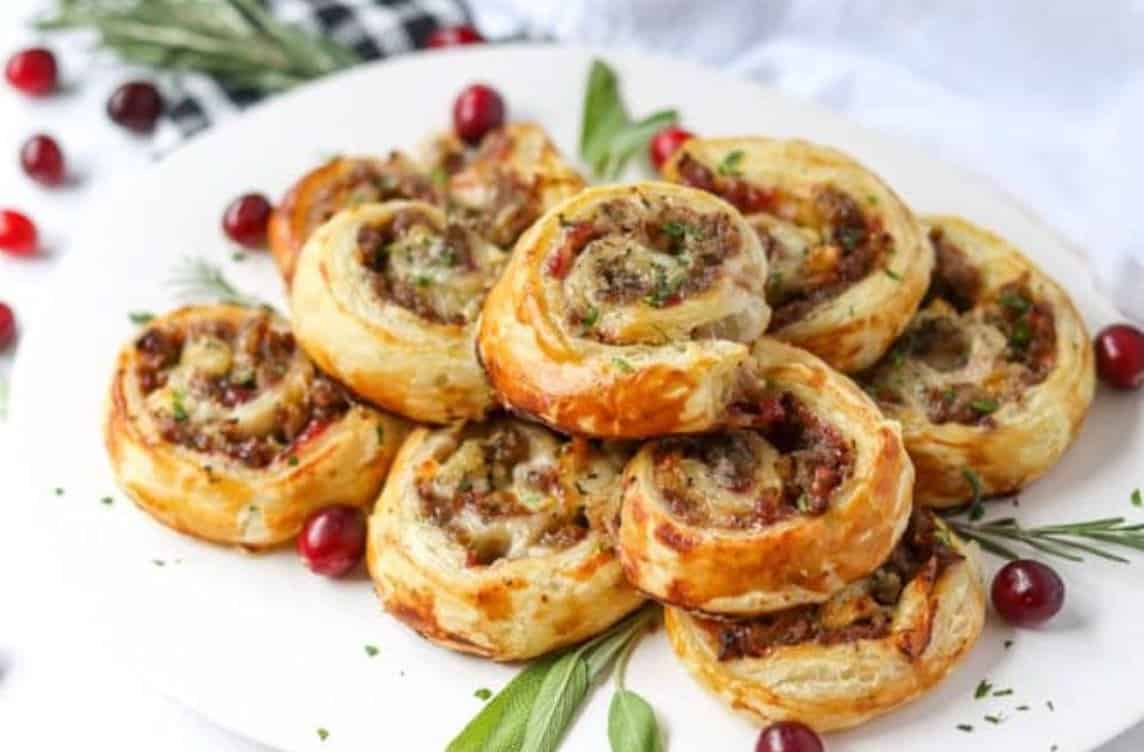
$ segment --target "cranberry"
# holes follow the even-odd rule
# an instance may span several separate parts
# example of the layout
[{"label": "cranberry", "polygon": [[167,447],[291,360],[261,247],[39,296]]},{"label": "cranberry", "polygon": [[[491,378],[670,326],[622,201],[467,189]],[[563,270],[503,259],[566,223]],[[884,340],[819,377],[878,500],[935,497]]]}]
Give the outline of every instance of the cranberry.
[{"label": "cranberry", "polygon": [[163,100],[158,90],[153,84],[143,81],[130,81],[119,86],[112,94],[107,103],[107,112],[110,118],[119,125],[136,133],[147,134],[153,130],[156,122],[163,109]]},{"label": "cranberry", "polygon": [[485,40],[477,30],[472,25],[459,25],[457,26],[439,28],[432,32],[426,40],[426,47],[431,48],[439,48],[483,43]]},{"label": "cranberry", "polygon": [[233,200],[225,210],[222,221],[222,227],[226,235],[235,242],[247,248],[256,248],[265,244],[268,224],[272,210],[272,206],[266,197],[257,193],[247,193]]},{"label": "cranberry", "polygon": [[57,142],[50,136],[43,134],[35,134],[23,144],[20,153],[20,159],[23,170],[29,177],[45,186],[55,186],[63,183],[65,172],[65,166],[63,154]]},{"label": "cranberry", "polygon": [[1098,374],[1105,383],[1120,389],[1138,389],[1144,382],[1144,332],[1130,324],[1118,324],[1107,327],[1099,332],[1095,341],[1096,362]]},{"label": "cranberry", "polygon": [[505,106],[502,98],[495,90],[485,84],[472,84],[461,91],[453,104],[453,119],[455,132],[463,140],[472,145],[478,144],[485,134],[503,124],[505,119]]},{"label": "cranberry", "polygon": [[755,748],[756,752],[824,752],[824,746],[816,732],[804,724],[793,721],[776,722],[764,729],[760,734]]},{"label": "cranberry", "polygon": [[649,157],[653,165],[657,170],[661,169],[671,156],[682,147],[685,142],[695,137],[694,133],[677,126],[667,126],[656,133],[649,142]]},{"label": "cranberry", "polygon": [[312,513],[307,519],[297,540],[297,549],[303,560],[312,571],[330,577],[340,576],[354,567],[363,555],[366,543],[366,523],[363,510],[354,507],[338,505],[324,508]]},{"label": "cranberry", "polygon": [[1042,563],[1031,560],[1017,560],[1007,564],[996,574],[992,586],[992,600],[995,607],[1004,619],[1017,626],[1035,626],[1047,621],[1059,612],[1063,605],[1065,593],[1064,583],[1053,569]]},{"label": "cranberry", "polygon": [[5,75],[11,86],[29,95],[40,96],[51,92],[57,85],[57,64],[52,52],[44,48],[29,48],[15,53],[8,59],[5,70]]},{"label": "cranberry", "polygon": [[10,210],[0,210],[0,249],[17,256],[28,256],[33,254],[37,247],[38,238],[35,226],[27,216],[19,212]]},{"label": "cranberry", "polygon": [[15,316],[10,306],[0,301],[0,351],[4,350],[14,341],[16,332]]}]

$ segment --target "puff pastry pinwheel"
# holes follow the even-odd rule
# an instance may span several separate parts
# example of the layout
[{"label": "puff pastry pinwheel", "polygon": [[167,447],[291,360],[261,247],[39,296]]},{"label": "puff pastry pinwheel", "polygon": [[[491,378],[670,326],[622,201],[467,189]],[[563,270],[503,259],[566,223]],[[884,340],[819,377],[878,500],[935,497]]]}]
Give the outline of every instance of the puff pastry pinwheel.
[{"label": "puff pastry pinwheel", "polygon": [[[585,181],[563,158],[544,130],[534,123],[523,122],[509,124],[488,133],[476,149],[465,154],[463,165],[452,171],[444,187],[446,208],[450,218],[472,229],[493,244],[509,250],[522,233],[549,208],[585,188]],[[444,155],[455,154],[464,147],[453,135],[439,139],[431,145],[428,160],[441,163]]]},{"label": "puff pastry pinwheel", "polygon": [[405,422],[352,402],[342,388],[318,372],[295,344],[287,322],[266,310],[219,305],[182,308],[156,319],[119,353],[107,406],[104,438],[119,485],[144,509],[172,528],[212,541],[261,549],[293,538],[310,512],[332,503],[367,506],[375,496],[407,430]]},{"label": "puff pastry pinwheel", "polygon": [[629,453],[621,447],[561,436],[537,425],[509,418],[498,418],[485,422],[415,430],[403,446],[369,522],[367,565],[385,608],[428,639],[447,647],[499,660],[525,659],[581,640],[608,627],[640,604],[643,598],[626,583],[600,514],[614,505],[623,464]]},{"label": "puff pastry pinwheel", "polygon": [[291,305],[298,341],[317,364],[364,399],[415,420],[439,423],[483,416],[493,404],[493,394],[474,353],[475,322],[485,295],[501,271],[508,254],[458,224],[448,222],[441,210],[421,202],[393,201],[382,204],[367,204],[343,210],[314,233],[302,253],[291,290]]},{"label": "puff pastry pinwheel", "polygon": [[795,719],[822,731],[851,727],[885,713],[923,694],[943,679],[977,641],[984,623],[985,599],[974,548],[960,541],[930,512],[918,511],[893,555],[869,577],[843,589],[824,604],[800,607],[739,620],[718,620],[672,608],[666,609],[666,630],[672,646],[693,676],[736,710],[762,723]]},{"label": "puff pastry pinwheel", "polygon": [[732,206],[708,193],[664,182],[590,188],[554,207],[522,236],[502,277],[490,293],[483,311],[478,339],[479,354],[496,391],[509,406],[566,431],[604,437],[640,437],[706,430],[722,422],[741,366],[749,355],[748,345],[764,331],[770,314],[763,293],[767,262],[756,234]]},{"label": "puff pastry pinwheel", "polygon": [[314,230],[344,207],[396,199],[410,199],[441,203],[443,195],[439,184],[415,160],[395,150],[384,158],[358,157],[336,157],[303,176],[289,190],[273,212],[268,227],[268,242],[273,256],[284,279],[289,283],[293,278],[299,254]]},{"label": "puff pastry pinwheel", "polygon": [[1057,461],[1076,436],[1094,394],[1093,348],[1082,318],[1065,292],[1014,247],[988,231],[955,217],[935,217],[928,220],[929,235],[937,253],[937,263],[927,303],[888,354],[874,368],[858,377],[889,417],[902,422],[905,441],[919,475],[915,492],[918,503],[938,507],[954,506],[972,498],[977,483],[983,495],[1009,494],[1041,475]]},{"label": "puff pastry pinwheel", "polygon": [[912,213],[882,180],[842,152],[803,141],[759,138],[690,139],[663,168],[666,179],[716,193],[735,205],[755,228],[768,255],[767,299],[774,311],[770,324],[770,335],[814,352],[838,370],[852,372],[872,365],[903,330],[924,296],[933,262],[931,252]]},{"label": "puff pastry pinwheel", "polygon": [[868,575],[886,559],[906,527],[910,514],[914,474],[896,423],[883,418],[877,407],[857,386],[810,353],[764,337],[756,343],[737,400],[728,409],[738,426],[713,433],[663,439],[645,444],[626,468],[618,547],[626,575],[635,586],[658,600],[688,609],[727,614],[748,614],[825,601],[841,588]]}]

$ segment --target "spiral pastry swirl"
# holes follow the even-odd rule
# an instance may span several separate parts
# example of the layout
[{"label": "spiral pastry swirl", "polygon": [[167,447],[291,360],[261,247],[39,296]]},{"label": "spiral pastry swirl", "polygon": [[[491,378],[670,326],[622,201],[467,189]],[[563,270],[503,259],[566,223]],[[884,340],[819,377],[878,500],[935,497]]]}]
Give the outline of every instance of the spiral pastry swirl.
[{"label": "spiral pastry swirl", "polygon": [[877,568],[893,549],[909,520],[914,474],[896,423],[884,419],[872,401],[850,381],[807,352],[764,337],[755,344],[735,402],[728,408],[734,427],[708,434],[669,438],[647,443],[627,466],[618,539],[621,561],[631,583],[656,599],[683,608],[721,614],[752,614],[822,601]]},{"label": "spiral pastry swirl", "polygon": [[664,167],[666,179],[705,190],[725,198],[745,215],[758,234],[769,259],[766,298],[774,311],[769,330],[770,335],[813,352],[840,371],[851,372],[867,367],[879,358],[905,327],[924,295],[934,260],[912,213],[881,179],[842,152],[802,141],[754,138],[690,139]]},{"label": "spiral pastry swirl", "polygon": [[209,540],[257,549],[292,539],[310,511],[335,503],[366,506],[373,500],[408,426],[402,420],[354,403],[341,387],[318,372],[296,345],[287,323],[269,311],[231,306],[199,306],[179,309],[155,320],[119,352],[105,417],[106,446],[119,484],[141,507],[172,528]]},{"label": "spiral pastry swirl", "polygon": [[291,291],[291,302],[296,334],[302,347],[324,369],[364,399],[415,420],[439,423],[483,416],[493,404],[492,392],[474,354],[475,322],[486,293],[500,273],[508,255],[462,226],[447,221],[442,210],[421,202],[393,201],[345,209],[316,231],[303,251]]},{"label": "spiral pastry swirl", "polygon": [[986,496],[1016,491],[1054,465],[1077,435],[1094,393],[1093,348],[1083,320],[1066,293],[1012,245],[986,230],[956,217],[931,217],[925,221],[938,260],[926,303],[885,357],[857,378],[891,418],[901,421],[907,447],[918,471],[917,502],[934,507],[954,506],[973,498],[975,482]]},{"label": "spiral pastry swirl", "polygon": [[621,447],[561,436],[542,427],[510,418],[497,418],[481,423],[457,424],[447,428],[415,430],[404,444],[369,523],[368,567],[385,608],[425,637],[443,646],[503,661],[528,658],[586,638],[608,627],[642,602],[642,597],[625,582],[602,516],[615,506],[623,463],[631,453]]},{"label": "spiral pastry swirl", "polygon": [[692,675],[733,708],[761,724],[796,719],[822,732],[851,727],[894,709],[933,688],[967,655],[982,631],[985,612],[985,596],[974,548],[965,544],[929,512],[919,510],[890,558],[869,576],[839,591],[824,603],[735,620],[717,620],[672,608],[666,609],[666,628],[671,645]]},{"label": "spiral pastry swirl", "polygon": [[562,430],[603,437],[640,437],[710,429],[722,421],[741,366],[749,355],[748,345],[766,328],[769,312],[763,293],[767,262],[756,235],[733,207],[707,193],[663,182],[591,188],[552,208],[519,239],[507,269],[485,302],[478,339],[479,354],[496,391],[512,409],[527,413]]}]

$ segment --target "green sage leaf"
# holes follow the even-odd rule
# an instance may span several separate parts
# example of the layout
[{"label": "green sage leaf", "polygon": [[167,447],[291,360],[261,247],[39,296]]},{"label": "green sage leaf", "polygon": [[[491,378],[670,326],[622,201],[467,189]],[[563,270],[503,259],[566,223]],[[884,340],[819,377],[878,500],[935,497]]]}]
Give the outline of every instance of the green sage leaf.
[{"label": "green sage leaf", "polygon": [[660,752],[663,748],[654,712],[649,704],[637,693],[626,689],[618,689],[612,699],[609,710],[608,723],[608,735],[612,752]]},{"label": "green sage leaf", "polygon": [[525,731],[521,752],[553,752],[557,747],[576,711],[586,695],[590,682],[588,663],[584,659],[581,649],[563,655],[548,672],[535,698]]}]

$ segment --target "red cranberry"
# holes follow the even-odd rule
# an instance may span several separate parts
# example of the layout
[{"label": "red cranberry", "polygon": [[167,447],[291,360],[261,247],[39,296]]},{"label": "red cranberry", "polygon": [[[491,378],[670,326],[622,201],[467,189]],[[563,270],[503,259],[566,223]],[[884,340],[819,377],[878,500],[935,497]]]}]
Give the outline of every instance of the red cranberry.
[{"label": "red cranberry", "polygon": [[112,94],[107,103],[107,112],[110,118],[119,125],[136,133],[147,134],[153,130],[156,122],[163,109],[163,100],[158,90],[153,84],[143,81],[130,81],[119,86]]},{"label": "red cranberry", "polygon": [[677,126],[667,126],[656,133],[649,142],[649,157],[655,169],[660,170],[672,155],[682,147],[685,142],[695,137],[694,133]]},{"label": "red cranberry", "polygon": [[4,350],[14,341],[16,332],[16,326],[14,313],[10,306],[0,301],[0,351]]},{"label": "red cranberry", "polygon": [[824,746],[816,732],[804,724],[793,721],[785,721],[772,724],[761,731],[756,746],[756,752],[824,752]]},{"label": "red cranberry", "polygon": [[247,193],[233,200],[225,210],[222,221],[222,227],[226,235],[235,242],[247,248],[256,248],[265,244],[268,224],[272,210],[272,206],[266,197],[257,193]]},{"label": "red cranberry", "polygon": [[37,248],[38,238],[36,227],[28,217],[20,212],[9,210],[0,210],[0,248],[11,255],[26,256],[34,254]]},{"label": "red cranberry", "polygon": [[65,172],[65,164],[63,154],[57,142],[50,136],[43,134],[35,134],[23,144],[20,153],[20,159],[23,170],[29,177],[45,186],[55,186],[63,183]]},{"label": "red cranberry", "polygon": [[303,560],[312,571],[330,577],[340,576],[354,567],[363,555],[366,543],[366,523],[363,510],[354,507],[339,505],[324,508],[312,513],[305,522],[297,541],[297,549]]},{"label": "red cranberry", "polygon": [[5,75],[11,86],[29,95],[40,96],[49,93],[56,87],[58,74],[56,61],[52,52],[44,48],[29,48],[15,53],[8,59],[5,70]]},{"label": "red cranberry", "polygon": [[453,104],[453,119],[455,132],[463,140],[472,145],[478,144],[485,134],[503,124],[505,119],[505,105],[500,95],[489,86],[481,84],[472,84],[461,91]]},{"label": "red cranberry", "polygon": [[457,26],[439,28],[432,32],[426,40],[426,47],[431,48],[439,48],[483,43],[485,40],[477,30],[472,25],[459,25]]},{"label": "red cranberry", "polygon": [[992,586],[992,600],[995,607],[1004,619],[1017,626],[1035,626],[1047,621],[1059,612],[1063,605],[1065,593],[1064,583],[1053,569],[1042,563],[1031,560],[1017,560],[1007,564],[996,574]]},{"label": "red cranberry", "polygon": [[1130,324],[1118,324],[1107,327],[1097,334],[1095,348],[1097,371],[1103,381],[1111,386],[1122,389],[1138,389],[1144,382],[1144,332]]}]

